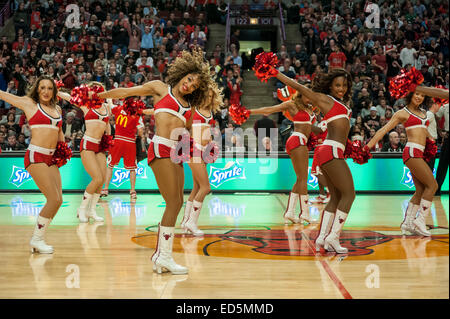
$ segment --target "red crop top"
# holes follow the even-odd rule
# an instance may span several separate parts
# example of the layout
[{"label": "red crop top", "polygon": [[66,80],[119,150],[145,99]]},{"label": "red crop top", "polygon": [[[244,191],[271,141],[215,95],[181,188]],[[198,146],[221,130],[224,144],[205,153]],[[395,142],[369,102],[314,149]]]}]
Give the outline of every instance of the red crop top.
[{"label": "red crop top", "polygon": [[37,104],[38,109],[37,111],[32,117],[29,121],[29,124],[31,128],[35,128],[42,127],[59,130],[62,126],[62,118],[61,113],[58,118],[55,118],[47,114],[42,108],[38,102]]},{"label": "red crop top", "polygon": [[96,111],[95,110],[95,109],[90,108],[84,117],[85,121],[85,122],[94,121],[101,121],[108,124],[109,118],[108,114],[104,115],[101,114]]},{"label": "red crop top", "polygon": [[331,122],[340,118],[347,118],[349,121],[352,114],[352,110],[347,107],[346,105],[332,97],[333,96],[327,95],[334,100],[334,104],[333,106],[328,113],[324,116],[323,121],[327,121],[327,124]]},{"label": "red crop top", "polygon": [[297,112],[293,118],[293,122],[296,124],[312,124],[314,123],[316,119],[314,114],[310,114],[304,110],[302,111]]},{"label": "red crop top", "polygon": [[198,109],[195,109],[195,112],[193,116],[193,126],[199,126],[204,125],[209,126],[214,125],[215,122],[213,118],[212,114],[208,117],[206,117],[199,112]]},{"label": "red crop top", "polygon": [[406,130],[415,128],[419,127],[424,128],[426,129],[429,125],[429,120],[426,118],[422,118],[415,114],[410,111],[409,110],[406,106],[404,109],[410,114],[408,119],[407,120],[404,124],[404,126]]},{"label": "red crop top", "polygon": [[190,107],[185,107],[173,96],[170,85],[168,88],[168,94],[163,97],[160,101],[154,105],[155,114],[162,112],[169,113],[179,118],[185,123],[189,119],[191,115],[191,111]]}]

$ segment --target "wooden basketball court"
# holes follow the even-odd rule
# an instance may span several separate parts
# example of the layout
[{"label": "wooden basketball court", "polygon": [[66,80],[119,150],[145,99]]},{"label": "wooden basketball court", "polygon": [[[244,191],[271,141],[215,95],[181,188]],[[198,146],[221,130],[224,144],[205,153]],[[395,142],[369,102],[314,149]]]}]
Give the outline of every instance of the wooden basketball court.
[{"label": "wooden basketball court", "polygon": [[[426,223],[431,227],[432,237],[402,236],[399,227],[410,195],[358,195],[341,236],[341,244],[349,249],[348,255],[315,253],[314,244],[323,205],[312,206],[310,213],[317,222],[309,225],[284,225],[282,218],[287,200],[287,194],[243,194],[239,195],[211,194],[206,197],[199,222],[206,235],[200,238],[181,234],[179,228],[174,243],[174,260],[189,268],[189,275],[154,274],[150,258],[155,248],[157,225],[163,213],[165,204],[159,194],[139,194],[136,204],[130,204],[128,194],[111,194],[97,206],[97,213],[105,218],[105,223],[79,224],[75,214],[83,195],[77,194],[63,194],[63,205],[47,231],[47,242],[56,249],[53,255],[31,254],[28,243],[38,214],[45,201],[40,193],[3,193],[0,197],[0,261],[0,298],[58,298],[209,299],[243,298],[248,299],[364,299],[368,298],[401,299],[422,298],[449,299],[449,281],[448,194],[433,200],[432,215]],[[180,212],[178,224],[183,216]]]}]

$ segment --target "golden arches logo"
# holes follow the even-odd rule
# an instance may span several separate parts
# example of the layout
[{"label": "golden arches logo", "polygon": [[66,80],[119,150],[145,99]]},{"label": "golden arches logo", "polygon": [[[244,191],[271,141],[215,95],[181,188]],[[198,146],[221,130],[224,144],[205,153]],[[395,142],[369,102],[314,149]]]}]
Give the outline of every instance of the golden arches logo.
[{"label": "golden arches logo", "polygon": [[116,125],[119,125],[125,128],[127,125],[127,116],[124,116],[120,114],[117,118],[116,121]]}]

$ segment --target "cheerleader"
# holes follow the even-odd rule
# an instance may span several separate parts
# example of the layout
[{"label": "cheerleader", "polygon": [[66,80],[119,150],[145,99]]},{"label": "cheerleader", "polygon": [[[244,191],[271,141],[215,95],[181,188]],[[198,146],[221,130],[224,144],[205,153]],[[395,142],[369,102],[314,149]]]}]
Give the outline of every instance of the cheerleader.
[{"label": "cheerleader", "polygon": [[[294,131],[286,142],[286,151],[291,159],[297,179],[290,193],[286,210],[283,216],[285,224],[291,223],[298,223],[302,222],[311,223],[308,204],[309,200],[307,187],[308,169],[308,150],[307,143],[316,119],[311,102],[306,96],[299,93],[295,93],[290,100],[274,106],[249,110],[251,115],[267,115],[278,112],[285,112],[286,117],[292,120],[294,124]],[[300,214],[296,217],[296,207],[299,200],[300,202]]]},{"label": "cheerleader", "polygon": [[[110,106],[111,102],[105,103],[98,109],[89,108],[85,106],[72,104],[81,109],[84,113],[85,129],[84,135],[80,143],[80,155],[84,168],[91,178],[90,182],[87,186],[84,193],[82,201],[77,211],[77,217],[81,223],[89,222],[90,218],[97,222],[102,222],[105,220],[96,214],[96,208],[105,179],[106,173],[106,157],[105,153],[107,150],[103,148],[102,140],[112,133],[109,122],[110,112],[111,114]],[[71,103],[72,98],[70,94],[59,91],[57,96]],[[87,87],[99,86],[104,87],[100,82],[91,82]]]},{"label": "cheerleader", "polygon": [[351,75],[344,69],[336,68],[327,73],[321,73],[314,78],[312,90],[275,70],[275,77],[285,84],[292,87],[305,97],[325,115],[322,121],[326,121],[328,132],[327,139],[315,150],[313,162],[312,173],[323,174],[325,178],[330,194],[330,199],[323,213],[319,235],[316,239],[316,251],[320,251],[321,246],[328,251],[334,251],[338,253],[347,253],[348,249],[340,245],[339,237],[355,198],[355,193],[352,175],[344,157],[345,147],[350,128],[351,109],[347,105],[350,101],[351,96],[352,80]]},{"label": "cheerleader", "polygon": [[424,236],[431,236],[431,234],[427,229],[425,221],[426,217],[430,214],[432,201],[434,195],[438,186],[436,181],[430,168],[423,158],[427,138],[433,140],[427,128],[429,124],[425,110],[420,107],[425,99],[425,95],[419,92],[426,92],[434,94],[424,88],[418,87],[415,92],[410,92],[406,97],[406,107],[396,112],[388,123],[379,130],[377,132],[368,143],[367,146],[370,150],[374,145],[399,124],[403,124],[406,130],[408,141],[403,152],[403,162],[410,170],[416,190],[408,205],[404,219],[400,227],[403,234],[412,233]]},{"label": "cheerleader", "polygon": [[199,108],[195,108],[193,116],[193,121],[191,131],[191,135],[194,140],[194,145],[193,156],[188,164],[192,172],[193,180],[193,188],[185,205],[184,216],[181,225],[184,233],[191,233],[195,236],[201,236],[205,233],[199,229],[197,223],[204,199],[211,191],[207,169],[207,164],[205,161],[207,154],[203,153],[207,150],[207,146],[211,141],[211,126],[214,122],[213,118],[213,114],[219,111],[220,107],[223,103],[223,97],[215,81],[209,89],[207,99]]},{"label": "cheerleader", "polygon": [[53,79],[45,76],[40,76],[34,84],[27,96],[19,97],[0,90],[0,99],[20,109],[24,112],[31,129],[31,140],[24,159],[26,169],[32,177],[37,186],[46,199],[46,203],[38,215],[37,220],[32,237],[30,241],[31,251],[46,254],[51,254],[55,251],[52,246],[46,244],[45,239],[46,230],[62,204],[62,189],[61,178],[59,170],[52,160],[58,141],[65,141],[62,129],[62,113],[61,109],[57,104],[57,95],[58,89]]},{"label": "cheerleader", "polygon": [[189,272],[186,267],[176,264],[172,256],[172,252],[174,233],[174,227],[180,210],[183,204],[184,174],[183,166],[176,163],[171,159],[171,152],[176,146],[180,136],[192,120],[191,115],[194,111],[191,105],[200,105],[206,98],[209,84],[211,80],[209,74],[209,65],[203,61],[203,51],[195,51],[191,52],[185,51],[170,64],[166,80],[167,84],[158,80],[151,81],[139,86],[127,88],[119,88],[97,94],[101,98],[110,98],[117,99],[132,96],[146,96],[150,95],[154,97],[155,123],[156,132],[148,149],[148,163],[154,173],[159,190],[166,203],[164,214],[158,228],[158,240],[156,249],[151,259],[153,263],[153,270],[158,272],[169,271],[173,274],[185,274]]},{"label": "cheerleader", "polygon": [[[321,174],[317,174],[317,172],[312,172],[312,176],[313,175],[317,178],[318,182],[319,190],[319,195],[314,199],[309,202],[312,204],[326,204],[329,202],[330,198],[330,194],[326,188],[327,186],[325,177]],[[314,151],[321,145],[322,145],[325,140],[327,136],[326,122],[320,122],[318,126],[321,129],[317,135],[317,144]]]}]

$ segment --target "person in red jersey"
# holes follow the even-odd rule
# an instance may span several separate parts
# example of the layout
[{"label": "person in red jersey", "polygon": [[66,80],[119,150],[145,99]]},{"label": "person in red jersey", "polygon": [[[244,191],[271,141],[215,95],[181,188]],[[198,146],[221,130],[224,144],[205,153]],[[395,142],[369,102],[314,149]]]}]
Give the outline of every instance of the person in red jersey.
[{"label": "person in red jersey", "polygon": [[[251,115],[267,115],[278,112],[284,112],[287,117],[294,123],[294,131],[286,142],[286,151],[291,159],[297,179],[290,193],[286,210],[283,216],[285,223],[298,223],[303,222],[310,223],[311,219],[309,214],[307,182],[308,174],[308,150],[307,143],[316,119],[311,102],[306,96],[297,92],[292,95],[291,99],[275,106],[265,107],[250,110]],[[298,202],[300,202],[300,214],[296,217],[296,207]]]},{"label": "person in red jersey", "polygon": [[[78,107],[83,111],[85,124],[85,131],[82,139],[80,143],[80,155],[83,166],[91,178],[91,182],[87,186],[84,193],[82,201],[77,211],[77,217],[81,223],[85,223],[92,219],[97,222],[104,222],[103,217],[97,215],[96,208],[105,179],[106,173],[106,159],[105,150],[102,149],[101,142],[105,135],[110,135],[111,131],[109,120],[111,103],[104,103],[101,107],[97,109],[90,108],[73,104]],[[57,93],[59,97],[69,102],[71,101],[71,95],[61,91]],[[87,87],[99,86],[104,87],[100,82],[90,82]]]},{"label": "person in red jersey", "polygon": [[408,141],[403,152],[403,162],[410,170],[416,190],[409,202],[404,219],[400,227],[403,234],[410,233],[428,237],[432,235],[426,227],[426,217],[430,214],[432,201],[434,195],[438,187],[437,183],[430,168],[423,158],[427,138],[433,140],[427,128],[429,124],[425,111],[420,107],[423,103],[425,98],[425,92],[431,95],[445,96],[444,92],[437,91],[432,88],[419,87],[414,92],[410,92],[406,97],[406,107],[396,112],[388,123],[379,130],[367,144],[370,150],[383,136],[392,130],[399,124],[403,124],[406,130],[407,138]]},{"label": "person in red jersey", "polygon": [[185,233],[191,233],[195,236],[201,236],[205,233],[198,228],[198,219],[200,214],[204,199],[211,191],[207,169],[207,164],[204,160],[206,156],[204,152],[207,150],[207,146],[211,141],[211,127],[214,123],[213,114],[219,111],[220,107],[223,103],[223,97],[216,83],[213,83],[209,90],[207,99],[199,108],[195,108],[191,130],[191,135],[194,140],[194,155],[191,159],[188,164],[192,172],[193,180],[193,188],[185,205],[184,216],[181,223],[181,227]]},{"label": "person in red jersey", "polygon": [[45,254],[50,254],[54,252],[53,247],[46,244],[45,239],[46,230],[62,204],[62,186],[60,173],[57,165],[52,163],[52,157],[55,151],[58,141],[64,141],[64,135],[62,131],[62,113],[61,109],[57,104],[57,94],[58,90],[55,83],[52,78],[41,76],[35,82],[27,96],[19,97],[9,93],[0,90],[0,99],[20,109],[24,112],[31,129],[32,135],[30,144],[25,154],[25,167],[46,199],[46,203],[38,215],[37,220],[30,243],[32,252],[37,252]]},{"label": "person in red jersey", "polygon": [[[130,115],[124,110],[123,106],[117,106],[112,108],[112,113],[115,117],[115,129],[114,144],[108,156],[107,161],[105,184],[104,188],[102,191],[102,196],[107,196],[110,182],[112,177],[113,169],[119,162],[122,157],[123,159],[125,169],[130,171],[130,182],[131,186],[130,193],[130,197],[131,201],[136,201],[137,197],[135,188],[137,163],[136,158],[136,133],[141,137],[141,142],[144,142],[143,134],[144,124],[141,115]],[[145,145],[138,145],[141,149],[145,150]]]},{"label": "person in red jersey", "polygon": [[339,237],[355,198],[355,190],[351,172],[344,158],[345,147],[350,128],[351,109],[345,104],[350,102],[351,97],[352,79],[350,74],[345,69],[335,68],[328,73],[320,73],[314,78],[312,90],[278,72],[276,78],[295,89],[309,100],[314,106],[318,107],[324,116],[323,121],[326,121],[328,130],[327,139],[315,150],[313,162],[312,173],[323,174],[330,192],[330,199],[323,213],[319,235],[315,240],[316,250],[320,251],[321,247],[328,251],[334,251],[338,253],[347,253],[348,249],[340,245]]},{"label": "person in red jersey", "polygon": [[186,267],[176,264],[172,256],[173,241],[175,224],[180,210],[183,204],[184,172],[182,165],[172,160],[171,153],[176,147],[180,137],[190,125],[193,106],[200,105],[206,99],[209,85],[212,81],[210,77],[209,64],[204,61],[202,50],[193,50],[193,52],[183,51],[169,66],[166,80],[167,84],[159,80],[151,81],[139,86],[128,88],[119,88],[97,94],[102,98],[125,98],[131,96],[153,96],[155,103],[154,108],[156,132],[148,149],[148,163],[154,173],[159,190],[166,203],[164,214],[158,228],[158,238],[156,250],[151,259],[153,263],[153,270],[158,272],[169,271],[173,274],[185,274],[189,272]]}]

